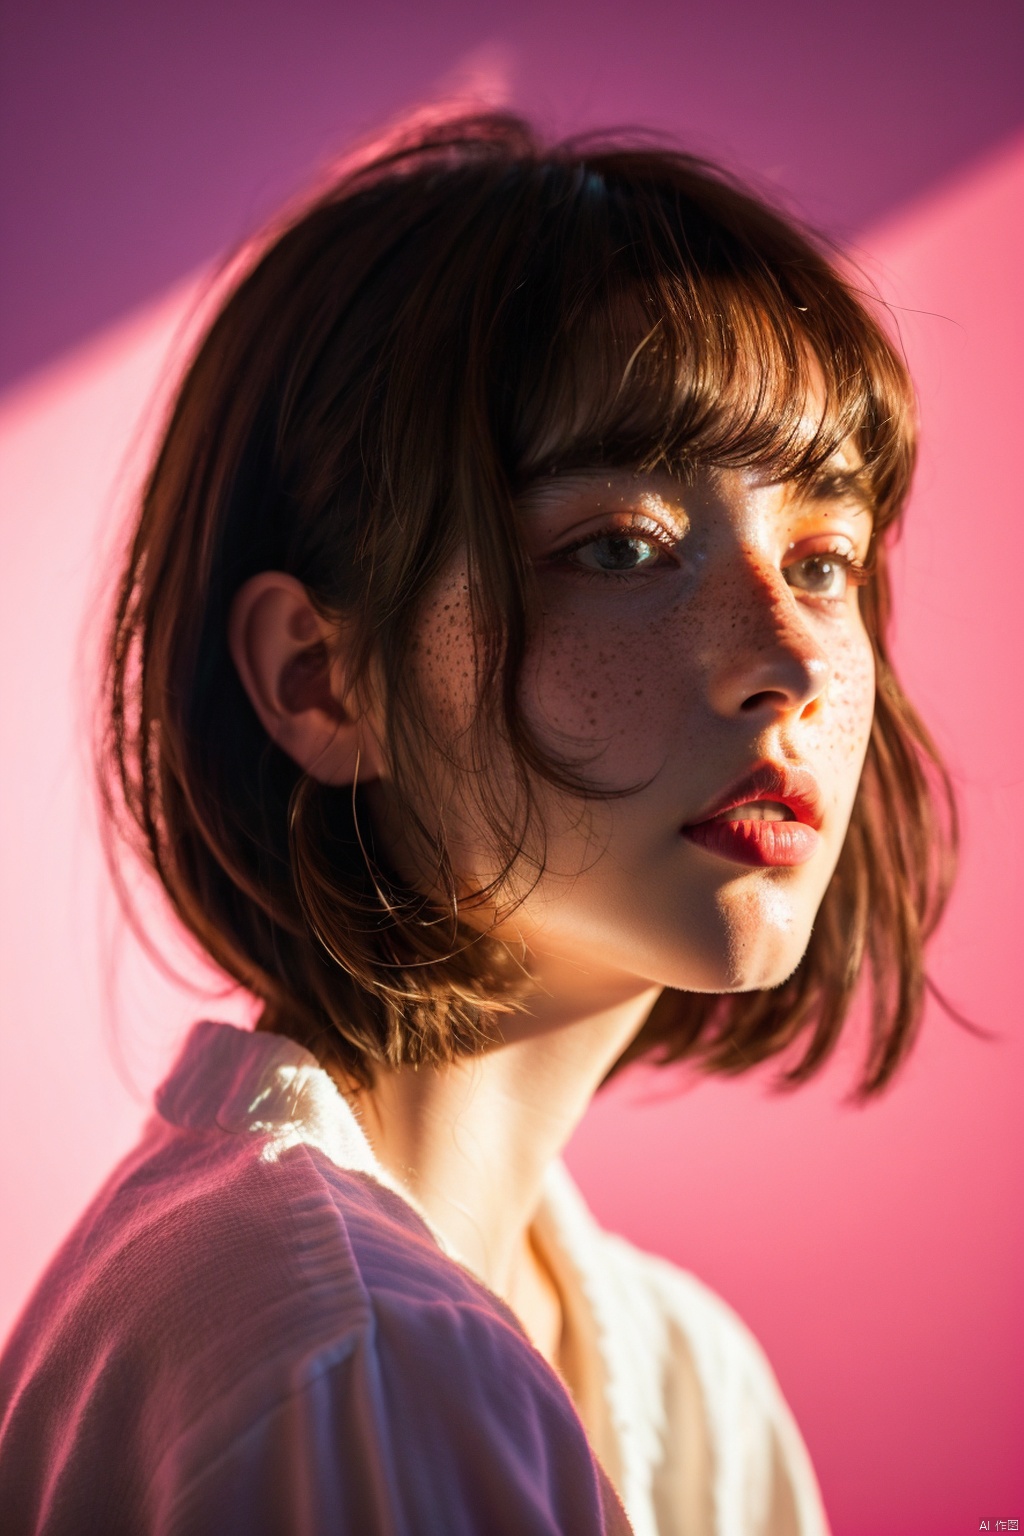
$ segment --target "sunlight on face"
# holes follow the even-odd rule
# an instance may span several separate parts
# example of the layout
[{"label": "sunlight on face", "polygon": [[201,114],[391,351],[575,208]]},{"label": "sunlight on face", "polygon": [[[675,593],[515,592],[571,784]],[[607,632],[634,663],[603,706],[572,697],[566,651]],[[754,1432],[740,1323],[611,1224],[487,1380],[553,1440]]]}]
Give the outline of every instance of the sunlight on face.
[{"label": "sunlight on face", "polygon": [[[573,763],[600,789],[629,790],[619,798],[574,799],[541,784],[537,790],[544,835],[544,872],[535,885],[524,871],[521,906],[498,930],[538,954],[568,959],[593,975],[604,970],[686,990],[721,991],[776,985],[797,966],[842,846],[868,741],[874,705],[874,657],[857,605],[872,525],[850,458],[838,457],[810,487],[768,483],[740,470],[708,472],[684,484],[664,473],[637,475],[621,469],[549,477],[521,503],[523,537],[538,580],[539,612],[521,684],[526,718],[544,746]],[[425,701],[453,737],[468,726],[476,706],[472,624],[464,569],[453,569],[425,612],[417,655]],[[452,796],[444,819],[458,873],[469,884],[484,884],[495,871],[469,792]]]}]

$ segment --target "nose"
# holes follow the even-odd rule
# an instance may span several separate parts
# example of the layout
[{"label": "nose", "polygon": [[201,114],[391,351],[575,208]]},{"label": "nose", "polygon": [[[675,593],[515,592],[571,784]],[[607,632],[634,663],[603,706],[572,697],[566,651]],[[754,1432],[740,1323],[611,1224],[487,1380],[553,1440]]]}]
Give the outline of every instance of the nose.
[{"label": "nose", "polygon": [[831,672],[828,656],[780,571],[761,567],[748,570],[746,577],[730,594],[718,593],[721,642],[712,665],[709,681],[710,705],[725,717],[762,716],[767,720],[783,714],[810,714],[825,693]]}]

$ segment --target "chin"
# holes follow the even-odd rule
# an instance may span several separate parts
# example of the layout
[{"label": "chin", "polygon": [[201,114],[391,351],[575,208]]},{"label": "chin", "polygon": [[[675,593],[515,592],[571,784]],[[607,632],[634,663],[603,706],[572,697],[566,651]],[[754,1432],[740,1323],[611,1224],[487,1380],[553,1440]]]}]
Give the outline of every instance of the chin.
[{"label": "chin", "polygon": [[745,960],[730,967],[721,987],[722,992],[738,993],[771,989],[780,986],[790,978],[798,967],[806,950],[806,944],[802,948],[769,957],[760,957],[753,964]]},{"label": "chin", "polygon": [[726,993],[773,989],[788,980],[803,959],[810,937],[816,903],[807,903],[790,887],[761,880],[744,883],[744,888],[721,891],[700,925],[698,976],[690,982],[691,989]]},{"label": "chin", "polygon": [[806,945],[765,946],[759,944],[751,946],[744,945],[741,952],[727,946],[720,955],[714,957],[704,954],[698,967],[685,966],[686,975],[673,976],[672,980],[665,983],[679,990],[720,993],[739,993],[772,989],[785,983],[798,967],[806,950]]},{"label": "chin", "polygon": [[781,934],[770,930],[731,936],[726,959],[723,991],[741,992],[774,988],[784,983],[798,967],[806,951],[810,935],[809,926],[805,932]]},{"label": "chin", "polygon": [[695,946],[690,933],[688,943],[675,949],[669,962],[649,966],[651,980],[675,990],[708,993],[736,993],[772,989],[786,982],[799,965],[806,951],[809,932],[783,935],[766,931],[737,933],[720,928]]}]

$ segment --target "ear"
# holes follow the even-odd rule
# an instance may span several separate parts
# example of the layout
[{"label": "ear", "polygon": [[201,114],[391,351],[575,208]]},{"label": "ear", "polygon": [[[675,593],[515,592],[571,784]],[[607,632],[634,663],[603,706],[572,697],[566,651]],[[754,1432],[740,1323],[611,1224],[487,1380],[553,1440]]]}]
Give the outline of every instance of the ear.
[{"label": "ear", "polygon": [[368,714],[360,711],[347,681],[343,636],[316,611],[303,584],[282,572],[267,571],[251,578],[239,590],[232,601],[228,629],[229,650],[247,695],[269,736],[303,769],[323,784],[352,784],[357,766],[360,783],[379,776],[384,766],[379,734]]}]

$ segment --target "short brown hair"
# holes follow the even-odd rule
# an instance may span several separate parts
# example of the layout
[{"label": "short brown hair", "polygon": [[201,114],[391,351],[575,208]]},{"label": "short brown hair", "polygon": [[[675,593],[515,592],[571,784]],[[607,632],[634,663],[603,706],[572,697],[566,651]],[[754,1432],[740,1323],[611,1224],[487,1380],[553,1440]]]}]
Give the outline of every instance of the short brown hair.
[{"label": "short brown hair", "polygon": [[[408,658],[423,597],[461,544],[468,548],[484,675],[479,731],[499,730],[512,749],[521,791],[515,806],[486,806],[509,869],[531,815],[531,783],[537,775],[587,794],[579,767],[552,759],[530,735],[519,709],[518,677],[529,632],[531,584],[516,528],[516,498],[541,470],[584,465],[765,466],[780,478],[812,474],[850,437],[858,444],[875,514],[872,578],[861,597],[879,678],[874,723],[848,836],[800,967],[779,988],[718,996],[665,991],[623,1059],[696,1060],[709,1071],[737,1072],[802,1042],[783,1082],[801,1082],[830,1055],[861,979],[872,982],[871,1035],[861,1092],[885,1085],[912,1042],[924,996],[923,944],[941,914],[951,880],[957,823],[949,782],[932,741],[898,684],[887,649],[890,596],[885,554],[907,498],[915,452],[914,395],[903,363],[872,312],[813,237],[712,165],[639,138],[590,137],[548,146],[518,117],[489,113],[411,130],[343,173],[263,248],[220,308],[186,374],[144,495],[118,597],[111,641],[103,761],[107,812],[155,868],[180,918],[224,970],[267,1002],[266,1020],[365,1083],[378,1063],[441,1060],[476,1047],[496,1008],[515,1006],[519,971],[499,941],[466,926],[449,903],[405,889],[377,851],[360,792],[315,785],[261,730],[227,651],[228,608],[241,583],[263,569],[281,569],[302,581],[321,610],[350,620],[362,669],[375,657],[385,683],[391,763],[398,788],[412,786],[423,749],[445,750],[411,686]],[[821,424],[810,440],[801,424],[814,369],[825,394]]]}]

